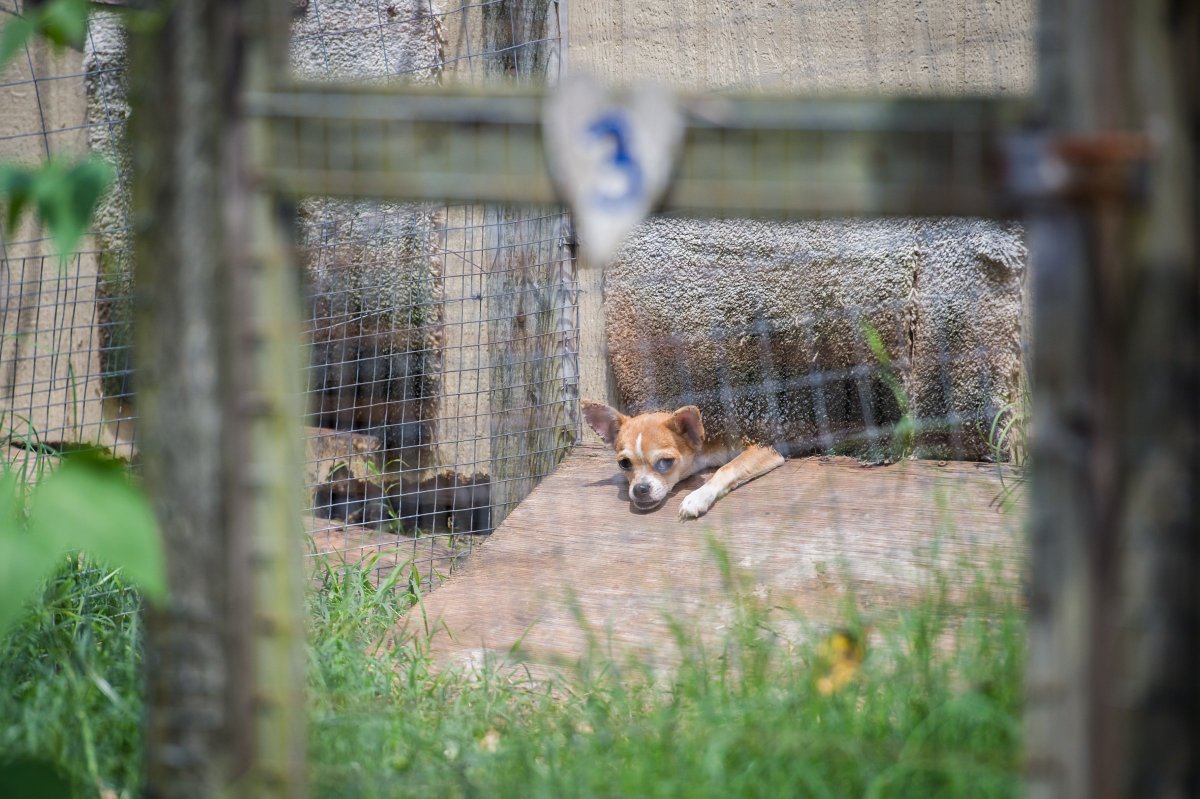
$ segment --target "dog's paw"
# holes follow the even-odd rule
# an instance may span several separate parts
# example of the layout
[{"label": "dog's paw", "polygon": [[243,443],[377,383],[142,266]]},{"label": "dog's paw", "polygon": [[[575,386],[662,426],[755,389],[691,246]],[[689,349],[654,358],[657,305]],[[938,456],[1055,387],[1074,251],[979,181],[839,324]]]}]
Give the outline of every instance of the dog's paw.
[{"label": "dog's paw", "polygon": [[708,511],[716,499],[715,493],[706,484],[697,489],[684,498],[681,504],[678,517],[681,522],[697,518]]}]

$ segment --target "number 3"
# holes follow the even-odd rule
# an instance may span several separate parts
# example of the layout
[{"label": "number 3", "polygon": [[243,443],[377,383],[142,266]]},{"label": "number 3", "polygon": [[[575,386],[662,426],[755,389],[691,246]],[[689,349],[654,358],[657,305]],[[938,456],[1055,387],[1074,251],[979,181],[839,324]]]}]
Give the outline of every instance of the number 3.
[{"label": "number 3", "polygon": [[607,185],[593,192],[593,199],[600,205],[610,207],[625,205],[639,200],[642,190],[642,170],[630,151],[626,118],[615,110],[599,118],[587,128],[587,132],[594,141],[612,141],[611,152],[605,159],[608,168],[620,176],[619,180],[605,181]]}]

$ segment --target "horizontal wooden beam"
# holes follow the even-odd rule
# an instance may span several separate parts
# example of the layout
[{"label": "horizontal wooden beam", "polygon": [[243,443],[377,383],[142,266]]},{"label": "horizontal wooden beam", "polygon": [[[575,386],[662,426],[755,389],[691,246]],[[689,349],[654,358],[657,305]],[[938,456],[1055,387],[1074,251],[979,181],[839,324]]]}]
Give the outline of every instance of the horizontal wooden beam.
[{"label": "horizontal wooden beam", "polygon": [[[1007,164],[1011,147],[1007,136],[1019,128],[1027,112],[1022,101],[987,98],[816,99],[745,96],[680,99],[688,125],[672,185],[662,210],[706,216],[1011,215],[1015,210]],[[314,85],[253,94],[246,98],[249,112],[266,122],[273,146],[261,176],[273,189],[292,195],[330,195],[397,200],[453,202],[558,203],[544,155],[541,122],[543,95],[529,92]]]}]

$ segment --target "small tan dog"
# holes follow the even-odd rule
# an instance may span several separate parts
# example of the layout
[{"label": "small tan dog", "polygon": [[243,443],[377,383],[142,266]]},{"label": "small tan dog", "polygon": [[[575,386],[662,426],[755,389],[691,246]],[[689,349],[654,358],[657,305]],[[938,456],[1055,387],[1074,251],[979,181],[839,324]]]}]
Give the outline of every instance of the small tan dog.
[{"label": "small tan dog", "polygon": [[679,515],[681,521],[697,518],[707,512],[715,502],[737,487],[780,466],[786,460],[774,447],[758,445],[735,449],[720,441],[705,441],[704,429],[699,408],[689,405],[672,412],[645,413],[631,418],[600,402],[584,400],[581,405],[588,424],[617,454],[617,463],[629,483],[630,500],[634,508],[645,511],[658,507],[666,498],[672,487],[681,480],[706,468],[721,466],[706,483],[688,495],[681,504]]}]

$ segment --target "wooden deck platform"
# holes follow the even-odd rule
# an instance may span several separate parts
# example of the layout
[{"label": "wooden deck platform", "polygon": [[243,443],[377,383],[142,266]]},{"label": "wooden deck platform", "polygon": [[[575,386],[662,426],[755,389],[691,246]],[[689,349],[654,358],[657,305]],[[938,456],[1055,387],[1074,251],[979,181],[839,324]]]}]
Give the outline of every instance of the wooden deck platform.
[{"label": "wooden deck platform", "polygon": [[423,612],[412,611],[403,623],[411,630],[430,625],[433,651],[447,661],[468,664],[489,657],[511,658],[512,647],[520,641],[520,659],[547,666],[573,662],[587,649],[589,636],[616,656],[631,654],[665,665],[677,657],[667,619],[680,620],[705,634],[718,635],[733,608],[712,548],[714,542],[727,552],[742,590],[753,592],[802,629],[836,622],[850,585],[865,615],[913,600],[938,572],[963,580],[976,569],[999,570],[1000,579],[1017,591],[1024,560],[1022,490],[1012,470],[987,464],[908,461],[889,466],[865,467],[850,458],[797,459],[730,494],[699,520],[681,524],[675,517],[682,497],[703,481],[699,475],[678,486],[663,507],[646,515],[633,512],[610,451],[580,446],[544,480],[458,572],[424,599]]}]

